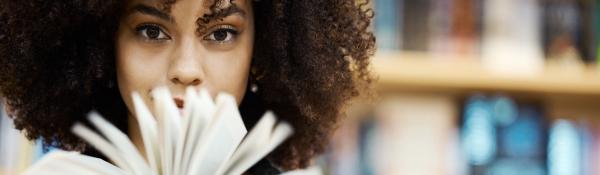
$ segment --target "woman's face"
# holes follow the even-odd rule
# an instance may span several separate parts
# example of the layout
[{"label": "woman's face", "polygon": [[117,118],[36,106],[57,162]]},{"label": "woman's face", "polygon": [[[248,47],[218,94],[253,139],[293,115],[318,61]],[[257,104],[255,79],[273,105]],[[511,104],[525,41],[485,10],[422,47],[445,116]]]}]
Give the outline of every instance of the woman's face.
[{"label": "woman's face", "polygon": [[140,93],[147,104],[151,104],[150,91],[157,86],[168,87],[176,101],[183,100],[185,88],[191,86],[206,88],[214,96],[219,92],[226,92],[235,96],[239,104],[246,90],[254,38],[254,23],[252,14],[251,0],[237,0],[232,3],[226,1],[220,4],[220,8],[230,10],[222,10],[223,18],[210,19],[208,23],[199,22],[205,14],[211,14],[210,7],[214,0],[179,0],[170,6],[170,10],[163,10],[163,4],[158,0],[130,0],[127,4],[126,11],[120,22],[120,26],[117,33],[116,48],[117,77],[120,93],[131,112],[133,108],[131,94],[135,91]]}]

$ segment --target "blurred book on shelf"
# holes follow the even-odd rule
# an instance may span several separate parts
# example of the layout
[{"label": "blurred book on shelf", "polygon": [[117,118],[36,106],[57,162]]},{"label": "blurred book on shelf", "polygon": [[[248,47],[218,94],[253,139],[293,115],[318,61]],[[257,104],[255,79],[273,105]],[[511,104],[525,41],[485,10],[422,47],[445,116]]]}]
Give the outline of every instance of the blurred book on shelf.
[{"label": "blurred book on shelf", "polygon": [[5,109],[0,103],[0,175],[10,175],[17,174],[21,172],[27,167],[31,164],[43,154],[40,144],[35,144],[27,140],[19,131],[15,129],[12,119],[9,118],[4,110]]},{"label": "blurred book on shelf", "polygon": [[[402,49],[406,50],[423,51],[427,51],[428,47],[430,31],[430,20],[431,8],[432,0],[407,0],[403,1],[401,13],[402,17]],[[377,14],[377,9],[375,9],[375,10]]]},{"label": "blurred book on shelf", "polygon": [[550,61],[559,62],[566,65],[575,65],[583,63],[595,63],[595,59],[598,30],[595,19],[596,3],[592,0],[548,0],[543,1],[544,13],[544,40],[543,40],[546,56]]},{"label": "blurred book on shelf", "polygon": [[[496,71],[509,74],[515,73],[524,74],[540,71],[547,60],[571,65],[575,64],[579,66],[584,63],[591,64],[596,62],[598,56],[599,26],[598,0],[437,0],[374,0],[374,6],[375,14],[374,25],[379,51],[386,52],[425,52],[434,55],[433,59],[458,58],[476,59],[484,66]],[[467,55],[464,57],[446,57],[447,54],[456,55]]]},{"label": "blurred book on shelf", "polygon": [[542,52],[540,18],[542,10],[539,5],[537,0],[487,0],[483,5],[483,23],[481,61],[484,67],[495,72],[506,74],[529,74],[536,73],[542,70],[544,58]]},{"label": "blurred book on shelf", "polygon": [[352,118],[345,120],[344,124],[336,133],[330,146],[329,153],[325,155],[326,165],[330,174],[350,175],[355,174],[442,174],[447,175],[460,174],[459,158],[457,138],[457,130],[454,126],[454,121],[457,115],[457,107],[451,98],[438,96],[423,96],[404,94],[388,98],[379,106],[364,117]]},{"label": "blurred book on shelf", "polygon": [[401,42],[402,34],[401,36],[402,19],[401,17],[403,0],[378,0],[374,2],[374,9],[381,9],[375,13],[374,25],[377,30],[376,35],[377,41],[377,45],[378,49],[385,50],[397,50],[401,48]]},{"label": "blurred book on shelf", "polygon": [[41,138],[34,141],[30,141],[18,130],[16,130],[12,119],[8,117],[8,116],[4,108],[0,102],[0,175],[8,175],[19,174],[32,164],[39,160],[42,156],[51,151],[55,150],[55,148],[51,146],[43,147]]},{"label": "blurred book on shelf", "polygon": [[429,48],[423,51],[430,52],[444,58],[444,54],[474,55],[478,53],[478,42],[481,26],[480,2],[476,0],[433,0],[431,3],[431,7],[428,26],[429,30],[428,44]]},{"label": "blurred book on shelf", "polygon": [[495,174],[502,175],[506,174],[541,175],[546,174],[545,157],[545,141],[544,120],[542,111],[536,104],[518,104],[508,97],[504,96],[489,97],[479,94],[470,97],[465,101],[461,123],[461,145],[462,151],[469,165],[468,174]]},{"label": "blurred book on shelf", "polygon": [[576,0],[548,0],[543,3],[546,10],[544,12],[544,48],[549,59],[556,61],[560,61],[564,63],[577,63],[582,62],[576,48],[576,41],[579,22],[578,17],[577,4]]},{"label": "blurred book on shelf", "polygon": [[599,174],[600,126],[598,122],[579,117],[556,117],[554,113],[549,114],[542,101],[529,99],[516,99],[508,95],[492,93],[476,93],[465,97],[415,93],[389,95],[372,111],[364,114],[360,117],[348,118],[336,133],[325,157],[324,166],[329,174],[335,175],[370,174],[378,174],[471,175],[548,175],[559,175],[566,174],[589,175]]},{"label": "blurred book on shelf", "polygon": [[334,138],[326,158],[330,174],[458,174],[491,175],[600,174],[600,109],[600,67],[596,66],[600,58],[600,11],[598,7],[600,0],[484,0],[374,0],[375,30],[378,44],[378,53],[373,60],[373,67],[379,77],[378,90],[382,98],[369,114],[346,120]]}]

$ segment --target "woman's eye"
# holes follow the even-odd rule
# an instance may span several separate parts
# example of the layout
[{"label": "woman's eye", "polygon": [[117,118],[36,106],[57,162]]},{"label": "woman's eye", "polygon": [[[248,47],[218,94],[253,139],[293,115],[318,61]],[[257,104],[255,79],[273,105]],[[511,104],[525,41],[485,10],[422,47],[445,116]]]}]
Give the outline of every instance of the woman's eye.
[{"label": "woman's eye", "polygon": [[219,42],[228,42],[233,40],[238,34],[238,32],[236,30],[228,28],[220,28],[222,29],[218,29],[212,32],[204,38],[205,40]]},{"label": "woman's eye", "polygon": [[165,40],[170,39],[169,36],[167,36],[161,27],[157,25],[151,24],[146,24],[136,28],[137,33],[146,39],[155,40]]}]

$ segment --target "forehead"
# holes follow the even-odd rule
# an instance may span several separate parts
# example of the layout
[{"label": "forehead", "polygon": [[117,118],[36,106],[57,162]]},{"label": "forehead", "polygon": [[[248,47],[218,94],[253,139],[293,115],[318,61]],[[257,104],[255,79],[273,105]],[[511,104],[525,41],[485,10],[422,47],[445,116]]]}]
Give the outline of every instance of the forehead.
[{"label": "forehead", "polygon": [[197,24],[202,25],[212,21],[236,14],[245,19],[247,11],[251,11],[251,5],[245,4],[252,1],[238,0],[163,0],[129,0],[125,9],[125,20],[131,15],[140,13],[155,16],[170,22],[173,23],[180,23],[178,21],[195,21]]},{"label": "forehead", "polygon": [[244,8],[246,5],[247,0],[128,0],[128,6],[131,6],[135,4],[144,4],[153,6],[158,7],[164,7],[165,10],[170,12],[170,8],[180,5],[185,6],[201,7],[203,9],[209,9],[212,7],[224,7],[228,6],[233,3]]}]

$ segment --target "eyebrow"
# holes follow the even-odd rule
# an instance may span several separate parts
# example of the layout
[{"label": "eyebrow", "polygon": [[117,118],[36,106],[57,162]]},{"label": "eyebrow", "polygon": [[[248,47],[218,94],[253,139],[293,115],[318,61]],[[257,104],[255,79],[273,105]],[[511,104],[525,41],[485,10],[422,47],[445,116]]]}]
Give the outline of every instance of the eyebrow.
[{"label": "eyebrow", "polygon": [[227,17],[236,14],[245,19],[246,17],[246,12],[234,3],[231,3],[229,6],[225,7],[214,7],[214,6],[210,8],[212,12],[213,13],[205,14],[199,18],[197,20],[198,25],[202,26],[210,23],[213,21],[219,20]]},{"label": "eyebrow", "polygon": [[[197,19],[196,23],[202,28],[206,25],[214,21],[228,17],[236,14],[242,17],[242,18],[246,18],[246,12],[234,3],[230,3],[232,4],[223,8],[215,7],[211,7],[212,13],[205,14],[201,17]],[[132,7],[129,14],[137,12],[140,13],[157,17],[161,19],[169,22],[174,23],[175,21],[174,17],[167,12],[158,8],[142,4],[137,4]]]},{"label": "eyebrow", "polygon": [[132,9],[132,12],[129,13],[132,13],[137,12],[157,17],[163,20],[171,22],[174,22],[174,18],[168,13],[155,7],[150,6],[141,4],[137,4],[139,5],[135,5]]}]

